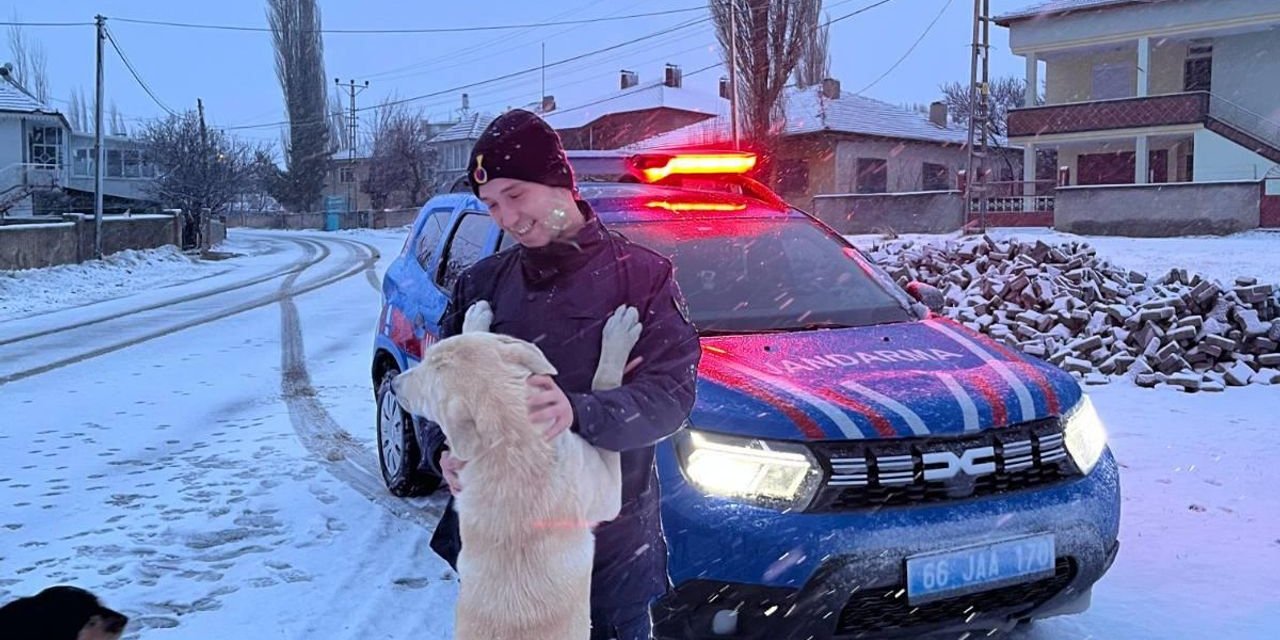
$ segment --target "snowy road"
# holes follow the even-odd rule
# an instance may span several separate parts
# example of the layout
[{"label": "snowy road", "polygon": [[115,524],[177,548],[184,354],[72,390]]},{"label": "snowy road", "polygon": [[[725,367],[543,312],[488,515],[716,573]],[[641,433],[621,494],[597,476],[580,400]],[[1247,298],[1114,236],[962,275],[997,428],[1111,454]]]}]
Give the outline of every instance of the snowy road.
[{"label": "snowy road", "polygon": [[[378,312],[377,278],[403,245],[403,231],[322,234],[233,231],[233,245],[251,255],[223,262],[208,278],[171,284],[105,302],[0,323],[0,602],[62,581],[85,586],[134,618],[126,637],[168,640],[217,637],[434,639],[450,637],[456,582],[426,546],[441,504],[438,499],[406,501],[390,497],[382,487],[374,451],[369,352]],[[1024,640],[1182,638],[1247,639],[1272,637],[1280,623],[1280,447],[1280,388],[1254,387],[1198,396],[1117,384],[1091,390],[1123,467],[1122,548],[1116,565],[1095,590],[1094,607],[1083,615],[1046,621],[1018,635]]]}]

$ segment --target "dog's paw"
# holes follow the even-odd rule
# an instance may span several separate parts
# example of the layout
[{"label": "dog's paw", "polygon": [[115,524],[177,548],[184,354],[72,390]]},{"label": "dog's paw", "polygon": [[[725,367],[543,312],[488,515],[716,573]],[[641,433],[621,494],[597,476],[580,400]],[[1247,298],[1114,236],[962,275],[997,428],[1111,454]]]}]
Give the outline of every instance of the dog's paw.
[{"label": "dog's paw", "polygon": [[493,313],[488,301],[481,300],[473,304],[467,311],[464,318],[462,333],[478,333],[489,332],[493,319]]},{"label": "dog's paw", "polygon": [[605,323],[603,334],[603,345],[602,350],[614,356],[619,360],[625,361],[630,352],[640,337],[643,327],[638,318],[638,311],[633,307],[623,305],[618,308]]}]

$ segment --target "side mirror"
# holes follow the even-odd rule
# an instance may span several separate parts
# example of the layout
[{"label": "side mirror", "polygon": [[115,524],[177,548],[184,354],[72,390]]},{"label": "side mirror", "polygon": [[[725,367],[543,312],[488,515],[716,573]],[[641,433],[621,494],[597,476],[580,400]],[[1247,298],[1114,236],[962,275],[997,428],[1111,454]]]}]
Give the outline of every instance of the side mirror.
[{"label": "side mirror", "polygon": [[912,281],[907,284],[905,288],[909,295],[918,301],[935,314],[942,314],[945,302],[945,298],[943,293],[940,289],[919,281]]}]

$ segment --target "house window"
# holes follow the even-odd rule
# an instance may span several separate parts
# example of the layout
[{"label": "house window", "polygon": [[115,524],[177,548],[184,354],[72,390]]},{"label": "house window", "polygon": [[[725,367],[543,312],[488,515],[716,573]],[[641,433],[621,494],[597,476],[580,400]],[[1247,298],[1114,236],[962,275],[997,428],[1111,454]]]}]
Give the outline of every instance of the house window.
[{"label": "house window", "polygon": [[1129,63],[1100,63],[1094,65],[1092,75],[1092,100],[1099,100],[1114,99],[1132,97],[1136,94],[1136,69],[1134,65]]},{"label": "house window", "polygon": [[93,150],[85,148],[79,148],[74,150],[73,159],[73,175],[80,177],[92,177],[94,173]]},{"label": "house window", "polygon": [[862,194],[883,193],[887,192],[887,160],[875,158],[859,158],[857,162],[856,193]]},{"label": "house window", "polygon": [[804,159],[783,159],[779,162],[778,173],[778,189],[781,194],[800,194],[807,193],[809,189],[809,172],[808,161]]},{"label": "house window", "polygon": [[950,170],[946,165],[925,162],[923,165],[922,188],[926,191],[939,191],[951,189]]},{"label": "house window", "polygon": [[1184,70],[1184,91],[1210,91],[1212,76],[1212,57],[1199,57],[1197,58],[1190,58],[1186,60]]},{"label": "house window", "polygon": [[355,175],[353,167],[349,166],[343,166],[339,168],[339,180],[341,183],[348,184],[355,182]]},{"label": "house window", "polygon": [[117,178],[123,177],[124,173],[123,167],[124,163],[123,152],[118,149],[106,149],[106,169],[105,173],[107,177]]},{"label": "house window", "polygon": [[30,130],[29,147],[29,162],[34,165],[38,165],[44,168],[57,168],[61,165],[62,129],[58,127],[36,127]]}]

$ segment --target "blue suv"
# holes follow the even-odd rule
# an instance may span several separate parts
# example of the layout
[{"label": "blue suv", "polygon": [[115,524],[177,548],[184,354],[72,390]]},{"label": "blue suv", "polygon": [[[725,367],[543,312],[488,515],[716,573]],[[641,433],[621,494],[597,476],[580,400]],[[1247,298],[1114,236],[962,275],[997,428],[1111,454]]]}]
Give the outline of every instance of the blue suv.
[{"label": "blue suv", "polygon": [[[1092,585],[1108,570],[1117,552],[1120,505],[1118,474],[1100,419],[1074,379],[1054,366],[1017,352],[939,316],[940,292],[915,282],[904,289],[838,234],[744,175],[753,161],[746,155],[569,153],[585,197],[609,228],[671,257],[703,346],[696,402],[688,427],[658,447],[663,523],[669,542],[670,594],[654,605],[656,638],[863,638],[996,633],[1033,619],[1083,611],[1089,606]],[[372,366],[380,457],[386,486],[397,496],[432,492],[441,484],[417,446],[425,426],[401,410],[388,381],[417,361],[435,337],[453,280],[477,259],[513,246],[469,192],[436,196],[426,204],[387,274]]]}]

